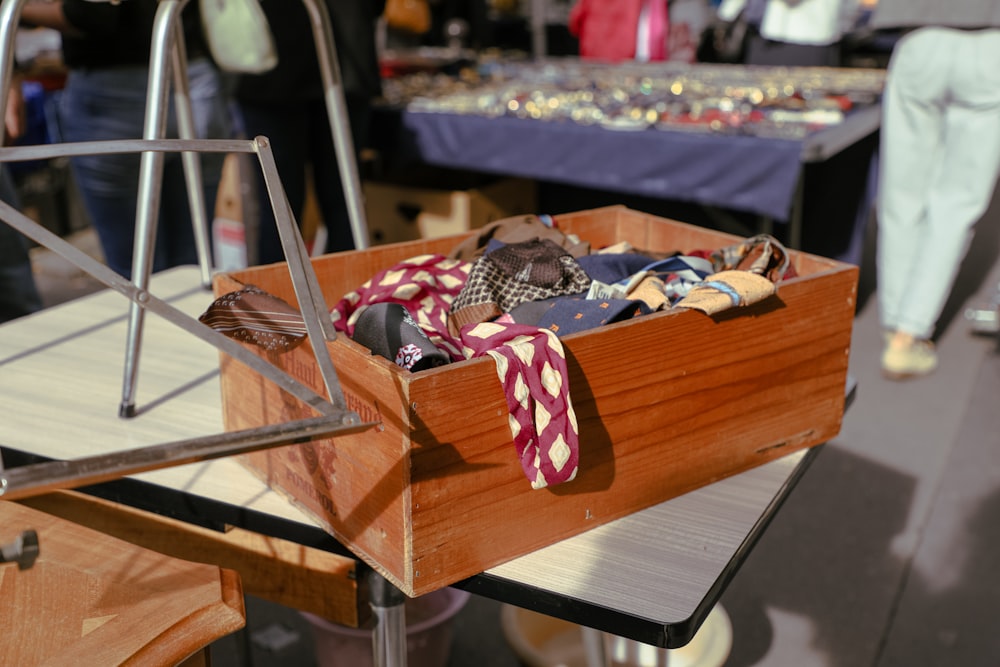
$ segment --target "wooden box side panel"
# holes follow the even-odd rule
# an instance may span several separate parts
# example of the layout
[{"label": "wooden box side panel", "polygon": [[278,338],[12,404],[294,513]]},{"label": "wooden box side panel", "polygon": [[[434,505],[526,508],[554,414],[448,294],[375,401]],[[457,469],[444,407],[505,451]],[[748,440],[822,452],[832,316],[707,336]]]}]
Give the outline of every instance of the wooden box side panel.
[{"label": "wooden box side panel", "polygon": [[[596,249],[624,240],[639,249],[667,252],[717,248],[739,242],[741,238],[733,235],[634,211],[623,206],[612,206],[603,208],[556,216],[559,228],[589,241]],[[456,245],[471,234],[457,235],[374,247],[370,249],[329,254],[311,260],[325,298],[331,307],[347,293],[357,288],[378,272],[406,259],[423,254],[448,254]],[[297,304],[287,265],[281,263],[250,268],[216,276],[231,285],[253,284],[292,303]],[[793,263],[799,275],[812,275],[848,266],[836,261],[797,251],[790,251]]]},{"label": "wooden box side panel", "polygon": [[466,363],[447,376],[419,378],[411,386],[411,399],[416,403],[411,478],[415,594],[424,593],[551,543],[800,449],[827,441],[840,432],[857,272],[845,269],[824,280],[791,282],[771,301],[715,319],[696,312],[664,313],[565,338],[570,370],[570,389],[581,432],[580,471],[576,480],[548,489],[532,491],[518,464],[507,425],[507,405],[491,364]]},{"label": "wooden box side panel", "polygon": [[[410,557],[409,426],[406,378],[392,362],[375,357],[352,341],[342,339],[328,344],[348,408],[358,413],[363,422],[374,422],[379,425],[361,433],[253,453],[240,458],[242,463],[372,565],[377,565],[389,577],[403,582],[409,578]],[[241,363],[224,356],[222,366],[223,417],[227,429],[234,430],[316,416],[313,410]],[[308,344],[281,355],[267,355],[268,360],[317,392],[327,395]]]},{"label": "wooden box side panel", "polygon": [[635,211],[622,206],[611,206],[602,208],[560,215],[556,218],[559,229],[589,241],[594,249],[610,246],[621,241],[626,241],[639,251],[646,250],[662,252],[687,252],[698,249],[722,247],[740,241],[739,237],[708,229]]}]

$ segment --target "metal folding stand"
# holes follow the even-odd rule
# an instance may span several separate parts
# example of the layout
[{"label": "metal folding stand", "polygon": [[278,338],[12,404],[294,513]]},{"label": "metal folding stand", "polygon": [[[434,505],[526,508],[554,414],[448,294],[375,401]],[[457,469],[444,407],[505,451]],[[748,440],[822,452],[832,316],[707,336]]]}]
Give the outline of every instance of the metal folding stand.
[{"label": "metal folding stand", "polygon": [[[194,139],[194,126],[188,94],[187,65],[180,19],[181,12],[189,0],[160,0],[154,23],[143,139],[163,139],[166,131],[166,109],[169,101],[171,70],[173,71],[175,103],[178,117],[178,133],[182,139]],[[368,234],[355,155],[330,18],[325,6],[320,0],[302,0],[309,14],[324,88],[324,96],[355,245],[359,250],[368,247]],[[163,168],[163,153],[145,152],[142,156],[136,224],[136,240],[133,264],[133,277],[141,287],[148,283],[154,244]],[[208,228],[201,186],[200,169],[195,155],[184,153],[184,165],[196,236],[199,240],[199,255],[206,287],[210,279],[210,259],[208,255]],[[130,317],[120,415],[127,417],[134,416],[143,313],[141,308],[132,306]]]},{"label": "metal folding stand", "polygon": [[[186,55],[180,16],[189,0],[159,0],[153,27],[143,140],[165,139],[172,78],[179,138],[194,141],[196,133],[189,93]],[[368,248],[368,234],[355,155],[329,14],[320,0],[302,0],[309,14],[324,88],[324,95],[352,230],[355,248]],[[164,161],[164,152],[144,151],[141,156],[132,275],[136,285],[142,289],[148,287],[155,243]],[[211,285],[211,265],[208,217],[201,181],[201,169],[196,151],[183,151],[182,158],[202,278],[206,288]],[[131,305],[120,413],[124,417],[134,417],[144,311],[139,305]],[[26,0],[3,0],[0,6],[0,74],[4,88],[0,92],[0,105],[5,106],[13,67],[16,30]]]},{"label": "metal folding stand", "polygon": [[[195,140],[195,127],[190,99],[185,45],[179,15],[189,0],[160,0],[153,27],[143,140],[165,139],[167,124],[167,106],[169,102],[171,71],[174,79],[174,98],[179,137],[186,140]],[[164,152],[144,151],[141,156],[132,269],[132,276],[137,286],[144,290],[148,285],[152,268],[164,165]],[[211,280],[211,259],[209,255],[209,230],[201,176],[200,161],[195,153],[183,152],[182,159],[203,284],[207,289]],[[135,397],[144,315],[144,309],[134,302],[130,307],[120,417],[135,416]]]},{"label": "metal folding stand", "polygon": [[[150,309],[251,366],[328,417],[335,417],[350,427],[357,423],[357,416],[347,410],[325,342],[336,337],[317,280],[282,187],[267,139],[262,137],[249,141],[195,139],[193,115],[188,91],[187,66],[179,14],[188,0],[160,0],[155,20],[143,139],[0,148],[0,162],[46,159],[67,156],[141,152],[141,165],[132,281],[127,280],[21,214],[5,202],[0,202],[0,218],[23,234],[56,252],[105,284],[131,298],[128,349],[126,353],[126,396],[119,414],[134,415],[134,382],[137,371],[136,361],[144,312]],[[329,401],[228,339],[187,317],[148,292],[165,152],[181,151],[196,233],[203,285],[211,286],[207,219],[198,158],[199,152],[252,153],[257,154],[308,333],[330,396]],[[6,108],[13,67],[16,32],[25,0],[1,0],[0,11],[0,108]],[[164,140],[171,68],[175,79],[175,96],[180,140]],[[330,47],[323,53],[330,58],[334,54],[328,14],[316,11],[318,25],[326,25]],[[336,65],[324,69],[331,80],[337,74]],[[364,219],[355,219],[357,230],[364,230]]]},{"label": "metal folding stand", "polygon": [[0,219],[40,245],[47,247],[109,287],[123,294],[135,306],[155,313],[252,368],[312,408],[321,417],[139,449],[104,457],[38,464],[4,472],[0,478],[0,496],[9,499],[58,488],[69,488],[153,469],[235,454],[260,448],[327,437],[335,433],[352,433],[370,428],[352,411],[348,410],[327,345],[336,335],[318,281],[281,184],[267,139],[249,140],[117,140],[0,148],[0,163],[70,156],[150,151],[255,153],[259,159],[307,334],[329,397],[321,396],[250,350],[167,303],[25,216],[6,202],[0,201]]}]

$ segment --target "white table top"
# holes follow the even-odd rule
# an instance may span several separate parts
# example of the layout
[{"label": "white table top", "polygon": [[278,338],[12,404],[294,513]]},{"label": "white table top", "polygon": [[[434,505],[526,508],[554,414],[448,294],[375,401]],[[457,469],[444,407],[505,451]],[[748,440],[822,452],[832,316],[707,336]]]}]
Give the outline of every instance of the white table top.
[{"label": "white table top", "polygon": [[[802,451],[511,561],[458,585],[480,593],[659,646],[683,646],[704,618],[809,457]],[[119,419],[128,300],[110,289],[0,326],[0,446],[53,459],[71,459],[223,432],[217,350],[153,313],[146,316],[137,387],[137,417]],[[221,459],[136,475],[136,480],[266,514],[294,524],[319,530],[318,525],[232,459]],[[196,318],[212,302],[212,294],[200,287],[198,269],[185,266],[153,276],[150,292]]]}]

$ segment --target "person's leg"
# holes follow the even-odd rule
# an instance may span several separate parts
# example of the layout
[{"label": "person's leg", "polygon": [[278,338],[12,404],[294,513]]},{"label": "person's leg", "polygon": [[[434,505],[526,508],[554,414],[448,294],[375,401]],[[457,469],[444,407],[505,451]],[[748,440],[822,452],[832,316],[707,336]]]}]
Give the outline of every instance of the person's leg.
[{"label": "person's leg", "polygon": [[[170,267],[198,263],[198,258],[188,193],[180,154],[170,153],[165,161],[153,271],[160,271]],[[224,139],[231,137],[231,123],[227,98],[220,76],[214,67],[206,61],[194,61],[189,64],[188,73],[192,111],[196,137],[200,139]],[[201,170],[202,190],[206,205],[207,223],[211,225],[225,154],[205,151],[198,155]],[[178,136],[172,112],[166,136]]]},{"label": "person's leg", "polygon": [[[310,124],[313,140],[311,144],[310,161],[313,167],[313,180],[319,206],[328,234],[327,250],[331,252],[355,248],[344,188],[325,104],[319,99],[310,104]],[[363,101],[347,99],[349,121],[355,157],[366,141],[369,122],[369,105]]]},{"label": "person's leg", "polygon": [[[141,138],[146,92],[146,74],[144,68],[118,68],[104,72],[71,72],[60,98],[59,119],[63,140],[70,142]],[[131,272],[140,155],[130,153],[113,155],[90,155],[71,158],[71,166],[88,216],[98,235],[107,266],[127,278]]]},{"label": "person's leg", "polygon": [[[156,234],[152,271],[157,272],[176,266],[198,264],[198,258],[189,200],[182,162],[179,155],[170,154],[165,156]],[[212,202],[206,199],[208,221],[210,225],[212,217]],[[203,189],[207,198],[209,189]]]},{"label": "person's leg", "polygon": [[[26,240],[21,234],[4,222],[0,220],[0,322],[4,322],[41,310],[42,304],[33,275]],[[0,199],[14,207],[19,208],[17,193],[6,165],[0,165]]]},{"label": "person's leg", "polygon": [[941,104],[947,89],[949,72],[941,64],[946,55],[941,52],[936,31],[921,30],[904,37],[897,45],[890,64],[883,101],[883,122],[881,130],[880,169],[877,202],[879,232],[877,257],[878,279],[878,300],[882,325],[888,332],[898,329],[901,305],[915,277],[923,269],[916,263],[926,231],[926,196],[940,163],[943,115]]},{"label": "person's leg", "polygon": [[[300,222],[305,200],[305,167],[308,156],[307,114],[302,104],[252,104],[240,103],[240,109],[244,129],[248,137],[263,136],[268,138],[280,178],[296,220]],[[258,195],[259,219],[257,263],[264,264],[282,261],[284,257],[272,209],[259,167],[255,166],[255,173]]]},{"label": "person's leg", "polygon": [[919,339],[931,338],[973,236],[973,228],[985,212],[992,198],[1000,165],[1000,30],[978,32],[952,31],[943,38],[948,45],[946,61],[950,66],[951,90],[943,127],[944,145],[934,172],[936,176],[927,193],[926,224],[919,247],[913,259],[914,270],[909,287],[900,297],[897,328]]},{"label": "person's leg", "polygon": [[[138,67],[72,72],[60,97],[59,114],[60,131],[65,141],[140,139],[144,134],[147,88],[147,69]],[[140,165],[139,153],[73,157],[71,164],[87,213],[98,235],[108,267],[130,278],[132,262]],[[153,271],[197,261],[186,190],[179,155],[171,153],[165,160]],[[197,136],[201,138],[227,138],[229,134],[228,108],[218,75],[208,63],[194,62],[189,67],[190,91]],[[224,155],[205,153],[200,156],[210,215],[221,172]],[[177,137],[171,108],[167,137]]]}]

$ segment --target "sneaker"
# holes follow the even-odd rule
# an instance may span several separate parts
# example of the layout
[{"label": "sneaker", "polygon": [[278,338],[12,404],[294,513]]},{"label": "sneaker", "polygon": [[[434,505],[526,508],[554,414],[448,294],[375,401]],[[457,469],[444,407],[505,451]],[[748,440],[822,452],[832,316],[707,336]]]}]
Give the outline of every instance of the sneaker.
[{"label": "sneaker", "polygon": [[901,346],[886,345],[881,359],[883,376],[891,380],[902,380],[929,375],[937,366],[937,356],[933,343],[926,340],[916,340]]}]

